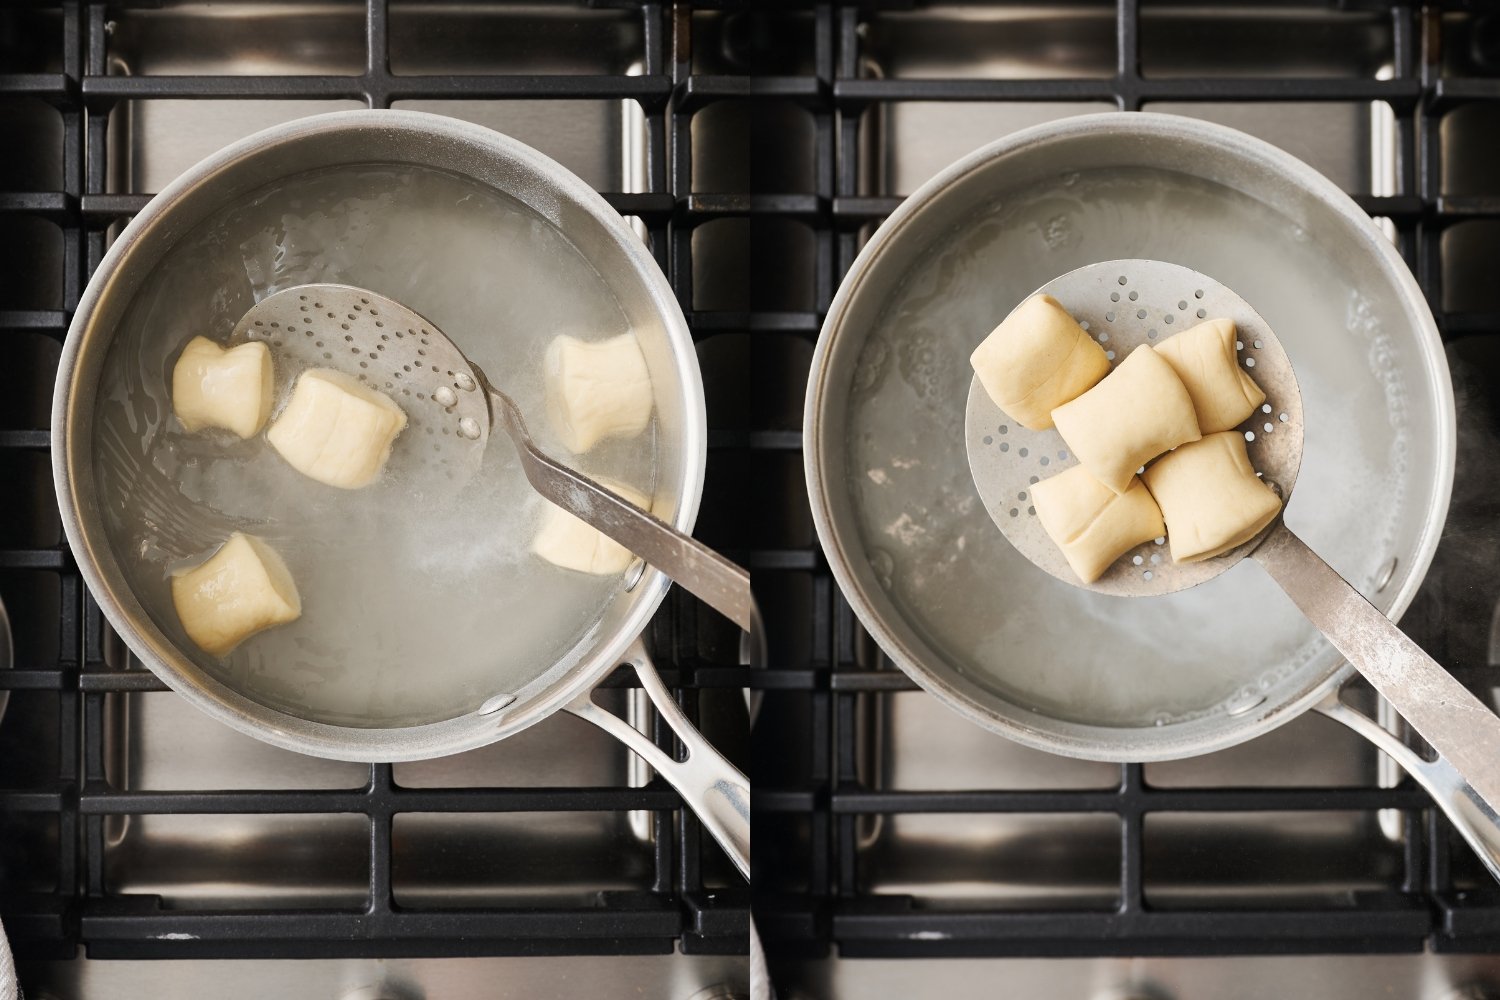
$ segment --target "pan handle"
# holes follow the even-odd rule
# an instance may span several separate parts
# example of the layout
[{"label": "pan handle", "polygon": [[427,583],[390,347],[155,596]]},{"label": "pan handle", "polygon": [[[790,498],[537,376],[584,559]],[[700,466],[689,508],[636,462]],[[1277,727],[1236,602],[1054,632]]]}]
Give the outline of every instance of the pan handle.
[{"label": "pan handle", "polygon": [[1476,851],[1494,876],[1500,881],[1495,842],[1500,842],[1500,719],[1483,704],[1283,524],[1279,521],[1253,555],[1310,621],[1437,752],[1438,762],[1426,762],[1392,737],[1382,740],[1364,726],[1384,734],[1384,730],[1343,706],[1326,712],[1376,742],[1423,784]]},{"label": "pan handle", "polygon": [[694,728],[663,683],[639,639],[626,656],[655,707],[687,750],[688,757],[679,763],[648,737],[619,717],[599,707],[592,699],[592,691],[584,691],[566,706],[567,710],[608,732],[638,754],[684,797],[703,825],[726,852],[741,874],[748,880],[750,856],[750,796],[748,780]]},{"label": "pan handle", "polygon": [[1370,741],[1399,764],[1427,791],[1494,878],[1500,882],[1500,816],[1484,802],[1452,764],[1440,755],[1431,761],[1425,759],[1393,733],[1343,702],[1336,690],[1315,706],[1317,711],[1345,725]]}]

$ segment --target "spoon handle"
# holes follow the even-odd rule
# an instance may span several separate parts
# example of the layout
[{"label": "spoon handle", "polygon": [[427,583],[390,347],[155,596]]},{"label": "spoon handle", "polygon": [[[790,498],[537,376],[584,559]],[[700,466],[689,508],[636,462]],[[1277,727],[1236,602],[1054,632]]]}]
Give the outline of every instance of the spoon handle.
[{"label": "spoon handle", "polygon": [[498,421],[515,442],[527,480],[542,496],[624,546],[747,631],[751,630],[752,606],[749,572],[701,543],[637,507],[582,474],[559,463],[536,447],[514,402],[502,392],[490,390]]},{"label": "spoon handle", "polygon": [[1359,593],[1283,523],[1279,523],[1252,554],[1307,617],[1394,708],[1457,772],[1493,815],[1500,812],[1500,719]]}]

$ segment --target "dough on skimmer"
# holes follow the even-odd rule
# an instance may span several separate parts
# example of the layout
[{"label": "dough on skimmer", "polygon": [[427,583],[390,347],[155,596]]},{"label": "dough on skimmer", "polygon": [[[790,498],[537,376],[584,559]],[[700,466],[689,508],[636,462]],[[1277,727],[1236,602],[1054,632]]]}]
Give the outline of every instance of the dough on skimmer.
[{"label": "dough on skimmer", "polygon": [[249,342],[227,349],[199,335],[187,343],[173,368],[172,383],[172,408],[187,431],[192,432],[209,427],[225,428],[245,439],[258,433],[268,417],[272,406],[273,368],[269,350],[263,342]]},{"label": "dough on skimmer", "polygon": [[267,434],[267,440],[295,469],[320,482],[347,490],[366,486],[378,476],[390,454],[393,442],[408,423],[404,411],[386,395],[343,373],[328,369],[311,369],[298,376],[291,398]]},{"label": "dough on skimmer", "polygon": [[555,338],[547,350],[544,364],[547,411],[551,425],[566,447],[575,454],[587,452],[603,439],[641,434],[649,423],[654,401],[648,368],[636,337],[628,333],[602,341],[586,342],[564,334]]},{"label": "dough on skimmer", "polygon": [[972,353],[971,364],[988,395],[1002,411],[1028,429],[1043,430],[1053,427],[1052,410],[1090,389],[1110,371],[1105,353],[1054,298],[1048,295],[1035,295],[1016,307]]},{"label": "dough on skimmer", "polygon": [[1047,533],[1063,552],[1070,566],[1084,583],[1093,583],[1120,556],[1135,546],[1163,535],[1166,530],[1159,506],[1137,477],[1132,477],[1124,494],[1117,494],[1093,477],[1084,466],[1078,465],[1032,485],[1031,495],[1036,514]]},{"label": "dough on skimmer", "polygon": [[1093,389],[1052,411],[1057,429],[1079,460],[1103,485],[1123,495],[1139,467],[1180,444],[1197,440],[1201,437],[1189,393],[1168,362],[1148,345],[1139,346]]},{"label": "dough on skimmer", "polygon": [[208,559],[198,566],[175,573],[171,580],[172,597],[181,625],[195,644],[214,657],[225,656],[247,638],[270,627],[295,620],[301,615],[301,600],[292,577],[280,555],[259,538],[236,532]]},{"label": "dough on skimmer", "polygon": [[1244,438],[1239,432],[1229,431],[1207,435],[1199,441],[1182,446],[1147,467],[1144,477],[1147,487],[1161,508],[1167,527],[1172,557],[1176,562],[1194,562],[1211,558],[1250,540],[1273,520],[1281,507],[1281,500],[1255,473],[1249,461]]},{"label": "dough on skimmer", "polygon": [[1222,318],[1204,322],[1166,339],[1155,348],[1168,362],[1184,384],[1192,400],[1201,433],[1205,435],[1231,429],[1246,419],[1267,397],[1240,364],[1236,347],[1236,329],[1233,320]]},{"label": "dough on skimmer", "polygon": [[[549,502],[544,509],[541,526],[533,542],[532,551],[544,560],[566,569],[597,575],[614,575],[622,572],[637,558],[634,553],[572,514]],[[649,501],[640,491],[615,481],[599,478],[598,482],[635,506],[650,511]]]}]

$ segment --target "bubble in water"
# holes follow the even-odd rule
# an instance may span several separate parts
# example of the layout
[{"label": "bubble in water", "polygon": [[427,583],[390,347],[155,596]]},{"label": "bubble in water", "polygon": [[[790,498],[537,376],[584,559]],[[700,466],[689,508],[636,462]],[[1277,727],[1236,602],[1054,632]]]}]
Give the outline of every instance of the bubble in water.
[{"label": "bubble in water", "polygon": [[450,388],[446,386],[442,386],[433,391],[431,398],[445,408],[455,406],[457,402],[457,397],[454,391]]},{"label": "bubble in water", "polygon": [[481,430],[477,421],[471,417],[466,416],[460,419],[458,426],[458,431],[460,435],[467,439],[474,440],[480,436]]}]

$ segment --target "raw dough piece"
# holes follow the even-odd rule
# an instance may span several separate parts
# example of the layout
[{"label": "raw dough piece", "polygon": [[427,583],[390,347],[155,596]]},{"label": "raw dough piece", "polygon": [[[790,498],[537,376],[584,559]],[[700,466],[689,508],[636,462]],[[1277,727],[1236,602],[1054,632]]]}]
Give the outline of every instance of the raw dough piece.
[{"label": "raw dough piece", "polygon": [[267,433],[267,440],[297,471],[328,485],[348,489],[361,488],[374,480],[383,468],[395,439],[408,423],[405,413],[391,398],[348,375],[328,369],[311,369],[298,376],[290,400]]},{"label": "raw dough piece", "polygon": [[272,406],[273,368],[269,350],[263,342],[248,342],[226,350],[202,335],[189,340],[174,367],[172,379],[172,400],[174,411],[186,430],[193,432],[209,427],[225,428],[246,439],[258,433],[268,417]]},{"label": "raw dough piece", "polygon": [[586,452],[604,438],[637,436],[647,428],[654,403],[648,368],[635,335],[627,333],[599,342],[586,342],[561,334],[549,345],[544,362],[547,411],[552,426],[567,449],[576,454]]},{"label": "raw dough piece", "polygon": [[[548,502],[544,510],[542,524],[533,542],[533,551],[543,559],[563,568],[596,575],[613,575],[623,572],[637,557],[627,549],[572,514]],[[640,509],[649,510],[649,501],[641,492],[627,485],[601,478],[597,481]]]},{"label": "raw dough piece", "polygon": [[1058,431],[1082,463],[1099,480],[1116,493],[1124,494],[1138,468],[1165,451],[1201,437],[1190,396],[1168,362],[1147,345],[1140,345],[1094,388],[1052,412]]},{"label": "raw dough piece", "polygon": [[1206,321],[1166,339],[1155,348],[1170,364],[1185,386],[1192,400],[1201,433],[1205,435],[1231,429],[1241,423],[1265,401],[1265,394],[1240,365],[1236,347],[1236,329],[1233,320],[1224,318]]},{"label": "raw dough piece", "polygon": [[1031,495],[1037,516],[1047,533],[1062,550],[1069,564],[1084,583],[1093,583],[1116,559],[1135,546],[1164,535],[1166,531],[1161,512],[1155,501],[1137,477],[1132,477],[1125,492],[1118,495],[1094,478],[1083,465],[1079,465],[1032,485]]},{"label": "raw dough piece", "polygon": [[1002,411],[1028,429],[1043,430],[1053,427],[1052,410],[1087,391],[1109,372],[1109,362],[1102,350],[1051,295],[1034,295],[1018,306],[972,353],[970,362],[988,395]]},{"label": "raw dough piece", "polygon": [[1145,483],[1159,505],[1166,522],[1172,557],[1176,562],[1194,562],[1211,558],[1250,540],[1275,518],[1282,502],[1270,488],[1256,476],[1248,458],[1243,434],[1227,431],[1204,436],[1200,441],[1180,447],[1148,467],[1144,475]]},{"label": "raw dough piece", "polygon": [[184,630],[199,647],[214,657],[224,657],[247,637],[274,626],[296,620],[302,612],[299,593],[281,556],[257,537],[235,532],[216,553],[200,565],[174,574],[171,580],[173,602]]}]

